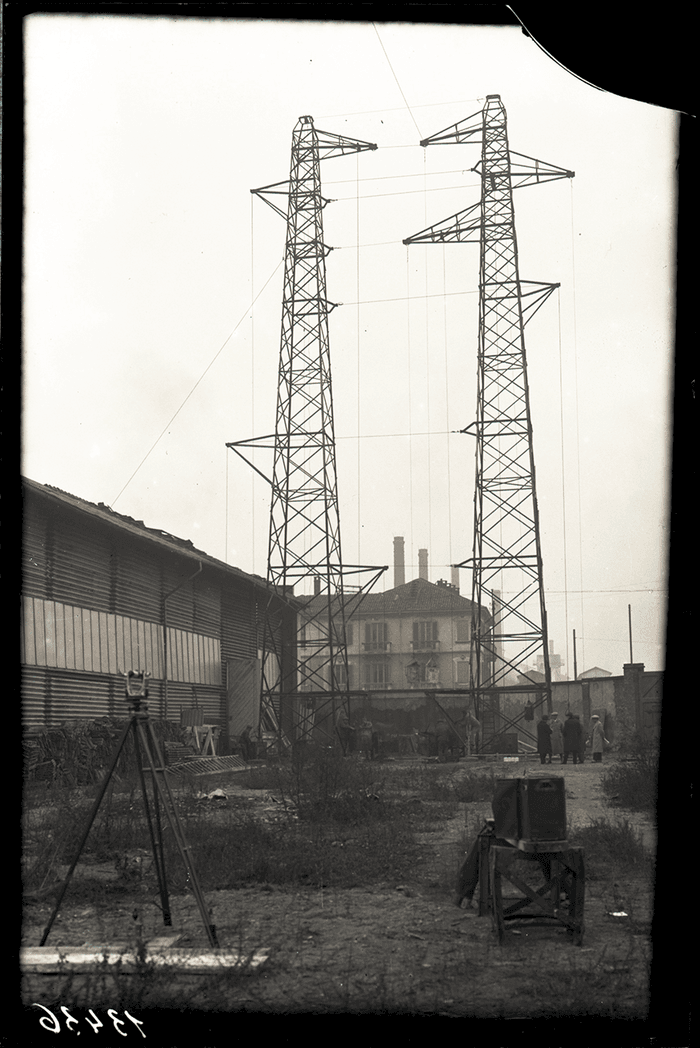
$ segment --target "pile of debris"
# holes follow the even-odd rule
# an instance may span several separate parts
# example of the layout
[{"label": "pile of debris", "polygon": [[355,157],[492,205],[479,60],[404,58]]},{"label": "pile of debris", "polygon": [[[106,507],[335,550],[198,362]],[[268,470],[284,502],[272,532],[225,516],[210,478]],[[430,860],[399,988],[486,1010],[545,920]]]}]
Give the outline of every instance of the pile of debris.
[{"label": "pile of debris", "polygon": [[[45,782],[72,787],[100,782],[115,755],[119,739],[127,723],[125,719],[104,718],[65,722],[59,727],[42,730],[24,739],[24,773],[26,782]],[[183,747],[182,729],[171,722],[152,719],[151,724],[161,747],[171,742]],[[114,774],[118,777],[127,777],[136,771],[133,734],[128,733]]]}]

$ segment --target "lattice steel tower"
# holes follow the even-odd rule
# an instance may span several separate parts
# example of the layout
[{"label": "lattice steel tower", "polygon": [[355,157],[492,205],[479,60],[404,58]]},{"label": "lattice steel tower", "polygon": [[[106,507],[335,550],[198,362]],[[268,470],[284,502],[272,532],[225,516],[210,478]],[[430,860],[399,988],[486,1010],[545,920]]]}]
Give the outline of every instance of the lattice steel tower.
[{"label": "lattice steel tower", "polygon": [[[520,280],[512,190],[556,179],[573,177],[573,172],[509,150],[506,113],[499,95],[488,95],[482,111],[422,141],[421,145],[481,142],[481,161],[472,169],[481,176],[481,199],[469,208],[404,240],[404,244],[465,242],[480,244],[478,364],[476,421],[462,431],[476,437],[473,556],[459,565],[472,567],[472,602],[491,611],[490,620],[474,621],[472,630],[470,684],[477,716],[481,720],[484,742],[497,731],[494,714],[498,707],[498,688],[518,686],[518,677],[525,679],[519,690],[537,694],[536,706],[546,702],[551,711],[551,677],[525,344],[525,325],[559,285]],[[527,665],[540,656],[544,669],[544,682],[533,677]]]},{"label": "lattice steel tower", "polygon": [[[267,579],[277,597],[281,596],[298,611],[296,637],[283,636],[278,599],[270,599],[263,624],[261,714],[265,726],[298,737],[317,731],[333,736],[338,705],[346,704],[349,693],[346,620],[384,569],[343,565],[341,550],[328,319],[336,304],[328,301],[326,289],[326,257],[332,249],[324,243],[322,213],[328,201],[321,194],[320,160],[378,148],[373,144],[315,129],[312,117],[301,116],[293,132],[289,180],[252,190],[287,221],[276,423],[274,434],[226,445],[244,458],[242,450],[263,447],[273,450],[272,477],[260,472],[272,486]],[[289,197],[286,214],[275,201],[280,194]],[[292,592],[311,585],[311,593]],[[346,582],[354,574],[355,585]]]}]

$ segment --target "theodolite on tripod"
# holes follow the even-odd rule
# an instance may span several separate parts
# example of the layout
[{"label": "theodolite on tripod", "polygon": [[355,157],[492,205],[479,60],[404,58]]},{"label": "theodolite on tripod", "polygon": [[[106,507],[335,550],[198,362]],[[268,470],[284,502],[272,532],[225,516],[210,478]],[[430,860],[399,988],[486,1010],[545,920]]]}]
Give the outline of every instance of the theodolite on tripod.
[{"label": "theodolite on tripod", "polygon": [[[172,925],[166,873],[161,814],[161,808],[165,814],[193,890],[209,942],[212,947],[218,947],[215,926],[211,924],[199,880],[191,858],[166,771],[161,751],[149,715],[147,706],[149,673],[130,671],[125,674],[125,696],[130,713],[129,719],[121,735],[112,761],[97,795],[74,859],[69,868],[57,899],[55,907],[40,943],[44,947],[101,804],[113,776],[128,736],[133,736],[136,763],[152,849],[164,922],[167,927]],[[149,802],[145,772],[150,773],[153,799]]]}]

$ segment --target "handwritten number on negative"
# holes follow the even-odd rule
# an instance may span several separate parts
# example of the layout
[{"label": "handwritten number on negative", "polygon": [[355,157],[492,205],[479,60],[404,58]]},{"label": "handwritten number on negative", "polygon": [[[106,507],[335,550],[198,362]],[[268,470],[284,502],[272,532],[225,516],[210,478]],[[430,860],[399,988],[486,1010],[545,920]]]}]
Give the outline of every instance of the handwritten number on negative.
[{"label": "handwritten number on negative", "polygon": [[99,1029],[103,1027],[103,1025],[92,1009],[89,1009],[89,1015],[93,1016],[94,1022],[93,1022],[86,1016],[86,1020],[93,1030],[93,1032],[97,1033]]},{"label": "handwritten number on negative", "polygon": [[72,1016],[67,1008],[61,1005],[61,1011],[66,1017],[66,1027],[70,1033],[71,1023],[77,1026],[79,1021]]},{"label": "handwritten number on negative", "polygon": [[[45,1006],[34,1002],[33,1006],[41,1008],[46,1014],[39,1018],[40,1025],[47,1031],[55,1034],[60,1033],[61,1028],[59,1019],[52,1011]],[[125,1026],[124,1021],[120,1019],[114,1009],[108,1009],[107,1014],[113,1023],[115,1029],[120,1036],[127,1037],[128,1033],[118,1028]],[[104,1025],[92,1009],[88,1009],[88,1015],[84,1018],[96,1034]],[[67,1030],[71,1033],[71,1025],[78,1026],[79,1020],[74,1017],[66,1007],[61,1006],[61,1011],[65,1017]],[[147,1038],[142,1028],[144,1024],[125,1010],[124,1015],[136,1028],[143,1038]]]},{"label": "handwritten number on negative", "polygon": [[[49,1015],[40,1017],[39,1022],[42,1027],[48,1031],[56,1034],[60,1032],[60,1023],[54,1014],[54,1013],[44,1006],[35,1002],[34,1006],[41,1008]],[[51,1021],[54,1025],[46,1025]],[[48,1017],[48,1016],[50,1016],[50,1021]]]}]

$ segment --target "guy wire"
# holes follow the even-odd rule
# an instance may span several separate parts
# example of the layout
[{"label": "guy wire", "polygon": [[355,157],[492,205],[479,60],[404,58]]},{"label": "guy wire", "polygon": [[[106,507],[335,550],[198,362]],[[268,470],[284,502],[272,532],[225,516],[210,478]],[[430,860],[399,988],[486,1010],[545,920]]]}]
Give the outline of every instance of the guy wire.
[{"label": "guy wire", "polygon": [[557,293],[558,315],[559,374],[560,416],[561,450],[562,500],[563,530],[563,558],[564,578],[565,610],[566,658],[567,670],[569,666],[569,643],[567,557],[566,516],[565,473],[564,422],[562,360],[561,317],[560,291],[558,288]]},{"label": "guy wire", "polygon": [[361,367],[360,298],[360,202],[359,179],[359,152],[356,157],[356,275],[357,301],[356,305],[357,357],[357,433],[358,437],[357,446],[357,563],[362,564],[361,551],[361,442],[359,438],[361,430]]},{"label": "guy wire", "polygon": [[411,306],[410,299],[410,274],[409,251],[406,246],[406,266],[407,340],[408,369],[407,367],[408,390],[409,439],[408,443],[409,449],[409,490],[410,540],[409,561],[413,571],[413,479],[412,456],[412,406],[411,383],[411,334],[410,311]]},{"label": "guy wire", "polygon": [[[581,482],[579,412],[577,333],[576,294],[575,246],[574,225],[573,179],[569,179],[570,189],[572,257],[572,286],[573,320],[574,368],[576,439],[578,514],[579,534],[579,572],[581,592],[583,592],[582,523]],[[581,663],[585,666],[585,634],[583,600],[581,600],[581,631],[583,635],[581,647]]]}]

